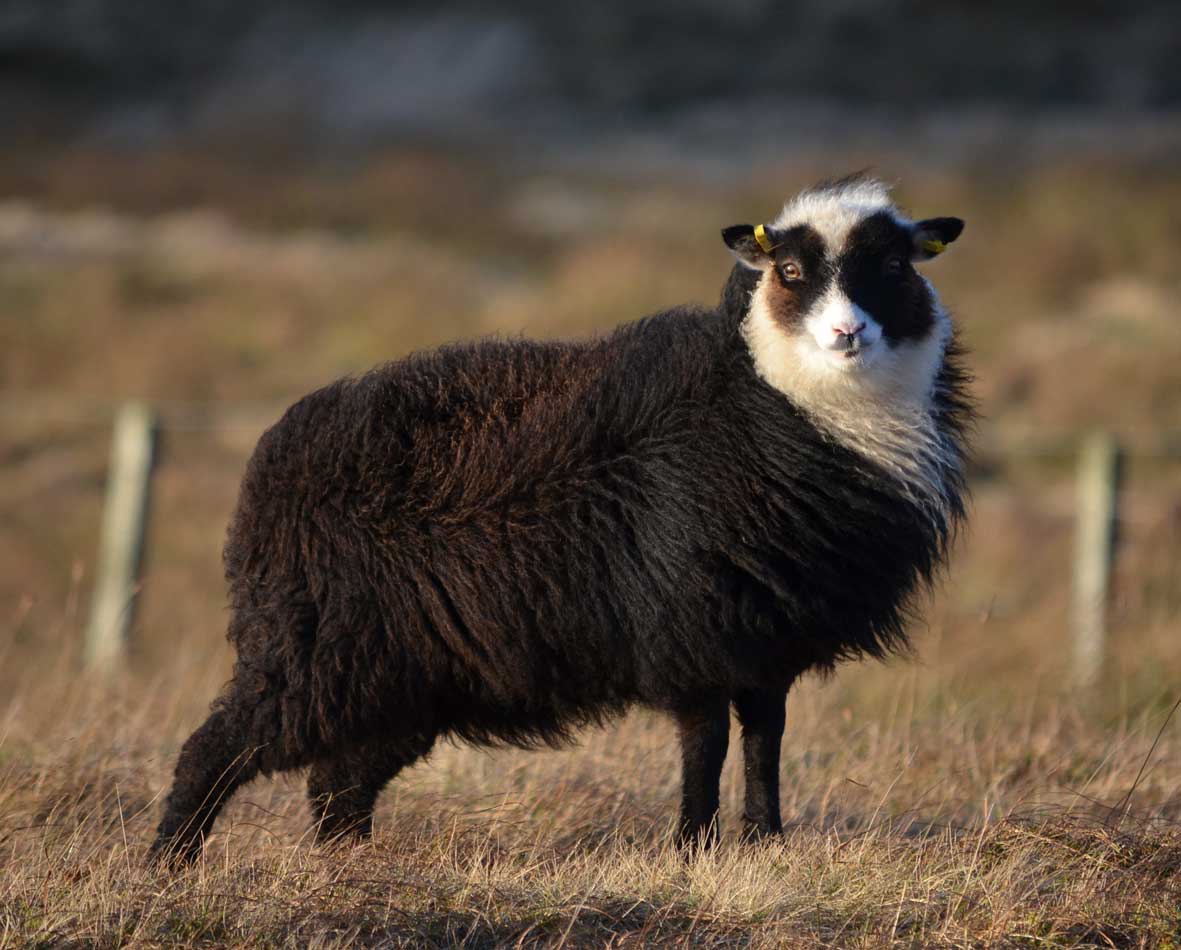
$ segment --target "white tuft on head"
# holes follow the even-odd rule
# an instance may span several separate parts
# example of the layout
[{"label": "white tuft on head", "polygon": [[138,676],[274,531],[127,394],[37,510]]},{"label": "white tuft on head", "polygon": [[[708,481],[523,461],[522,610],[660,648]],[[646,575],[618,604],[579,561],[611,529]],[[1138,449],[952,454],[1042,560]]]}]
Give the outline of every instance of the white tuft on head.
[{"label": "white tuft on head", "polygon": [[831,250],[839,249],[854,226],[870,215],[883,211],[897,212],[890,197],[889,187],[879,180],[870,178],[852,178],[807,190],[789,201],[771,224],[774,230],[784,230],[806,223],[817,231]]}]

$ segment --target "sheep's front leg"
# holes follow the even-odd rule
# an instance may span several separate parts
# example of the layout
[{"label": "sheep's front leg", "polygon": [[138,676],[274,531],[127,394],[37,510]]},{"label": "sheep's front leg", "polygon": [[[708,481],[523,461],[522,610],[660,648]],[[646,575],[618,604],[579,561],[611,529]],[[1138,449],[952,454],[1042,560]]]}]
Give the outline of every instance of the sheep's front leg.
[{"label": "sheep's front leg", "polygon": [[683,790],[678,840],[678,846],[712,845],[718,837],[718,819],[720,775],[727,752],[729,735],[729,703],[723,698],[677,712],[676,719],[681,741]]},{"label": "sheep's front leg", "polygon": [[746,837],[754,839],[782,833],[779,796],[779,774],[781,743],[785,725],[785,707],[787,688],[739,692],[735,698],[734,703],[743,731],[745,790],[744,822]]}]

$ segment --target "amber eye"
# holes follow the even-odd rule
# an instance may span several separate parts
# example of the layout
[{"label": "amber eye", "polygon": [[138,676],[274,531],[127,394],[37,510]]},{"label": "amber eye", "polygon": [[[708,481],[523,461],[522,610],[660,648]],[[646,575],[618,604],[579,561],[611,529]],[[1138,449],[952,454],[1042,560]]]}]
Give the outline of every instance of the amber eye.
[{"label": "amber eye", "polygon": [[785,280],[790,281],[797,281],[803,278],[802,270],[799,264],[794,261],[785,261],[780,266],[781,273]]},{"label": "amber eye", "polygon": [[884,271],[887,275],[894,276],[899,276],[902,272],[903,266],[902,257],[895,255],[886,259],[884,266]]}]

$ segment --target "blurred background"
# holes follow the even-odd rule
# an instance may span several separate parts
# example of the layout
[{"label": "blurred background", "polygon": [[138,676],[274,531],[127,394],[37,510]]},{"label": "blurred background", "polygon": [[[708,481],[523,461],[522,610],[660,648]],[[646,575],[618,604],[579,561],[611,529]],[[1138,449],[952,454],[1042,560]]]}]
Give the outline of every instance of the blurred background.
[{"label": "blurred background", "polygon": [[[73,676],[93,587],[113,416],[127,399],[147,400],[160,419],[142,586],[125,668],[148,683],[210,670],[182,715],[197,716],[228,667],[220,544],[242,470],[257,435],[296,397],[335,378],[454,338],[491,334],[586,335],[682,301],[714,303],[732,263],[717,233],[726,224],[770,218],[785,198],[818,178],[867,167],[896,184],[900,202],[916,214],[964,216],[966,236],[927,270],[964,331],[983,415],[972,479],[976,509],[945,584],[916,631],[921,675],[986,704],[1065,688],[1071,653],[1079,446],[1095,430],[1110,434],[1121,453],[1101,684],[1087,706],[1111,717],[1167,708],[1181,672],[1181,276],[1181,5],[1171,2],[972,3],[865,0],[548,3],[193,0],[183,5],[107,0],[6,0],[0,13],[0,704],[10,733],[32,740],[56,718],[56,700],[37,718],[38,686],[51,671]],[[840,673],[846,704],[895,674],[875,666]]]},{"label": "blurred background", "polygon": [[[1181,5],[1174,0],[969,3],[965,0],[698,0],[583,3],[337,0],[0,0],[0,945],[154,945],[597,946],[712,946],[1176,946],[1181,773],[1181,588]],[[719,229],[772,217],[786,198],[818,179],[865,168],[896,184],[897,200],[914,215],[964,217],[966,234],[926,270],[960,325],[982,414],[971,475],[973,510],[940,590],[917,612],[914,659],[852,664],[792,689],[781,771],[787,850],[723,848],[717,872],[662,851],[679,798],[677,741],[667,720],[640,710],[560,752],[480,750],[444,744],[382,796],[374,849],[310,850],[301,775],[253,784],[226,808],[202,874],[166,884],[139,867],[180,747],[230,672],[220,548],[244,466],[258,436],[295,398],[338,377],[459,337],[589,335],[678,302],[715,303],[732,264]],[[92,625],[105,512],[136,511],[105,502],[116,421],[135,403],[157,420],[141,571],[115,598],[114,614]],[[115,630],[131,589],[138,592],[124,648],[105,671],[86,665],[87,629]],[[723,842],[734,841],[742,806],[741,757],[731,754],[722,783]]]}]

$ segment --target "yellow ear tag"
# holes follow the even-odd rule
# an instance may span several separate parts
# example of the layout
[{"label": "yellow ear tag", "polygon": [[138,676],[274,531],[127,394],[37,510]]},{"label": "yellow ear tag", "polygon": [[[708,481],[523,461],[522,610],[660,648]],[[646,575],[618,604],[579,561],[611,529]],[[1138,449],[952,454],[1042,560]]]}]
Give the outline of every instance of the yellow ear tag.
[{"label": "yellow ear tag", "polygon": [[947,243],[934,239],[921,241],[921,245],[924,250],[933,255],[937,255],[943,253],[947,247]]},{"label": "yellow ear tag", "polygon": [[756,241],[764,252],[769,254],[775,249],[767,235],[763,224],[758,224],[754,230],[754,236]]}]

